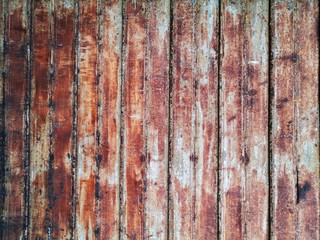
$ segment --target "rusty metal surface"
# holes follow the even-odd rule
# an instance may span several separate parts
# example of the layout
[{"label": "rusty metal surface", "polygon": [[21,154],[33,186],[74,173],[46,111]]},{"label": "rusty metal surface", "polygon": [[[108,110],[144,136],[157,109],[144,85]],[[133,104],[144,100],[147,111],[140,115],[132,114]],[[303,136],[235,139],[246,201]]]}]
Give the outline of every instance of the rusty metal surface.
[{"label": "rusty metal surface", "polygon": [[0,8],[0,239],[282,239],[320,239],[319,83],[319,2],[315,0],[269,0],[234,1],[230,0],[41,0],[36,1],[14,0],[1,0]]}]

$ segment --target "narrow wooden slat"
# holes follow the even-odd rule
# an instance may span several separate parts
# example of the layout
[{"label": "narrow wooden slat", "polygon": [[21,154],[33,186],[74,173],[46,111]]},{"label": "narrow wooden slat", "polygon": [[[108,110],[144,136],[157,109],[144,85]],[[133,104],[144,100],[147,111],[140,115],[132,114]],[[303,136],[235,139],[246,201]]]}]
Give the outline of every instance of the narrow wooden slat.
[{"label": "narrow wooden slat", "polygon": [[297,95],[295,99],[296,106],[295,115],[296,121],[295,121],[297,133],[295,147],[298,161],[297,178],[297,218],[296,238],[305,239],[320,239],[320,203],[319,199],[320,193],[320,178],[319,171],[320,167],[319,154],[319,58],[319,1],[315,0],[310,1],[304,0],[297,3],[295,14],[295,52],[297,55],[297,63],[295,91]]},{"label": "narrow wooden slat", "polygon": [[54,2],[54,27],[53,44],[54,48],[53,53],[53,77],[51,85],[51,93],[52,97],[51,108],[51,116],[52,120],[51,127],[52,134],[51,139],[51,165],[49,178],[50,190],[50,210],[49,215],[51,227],[50,237],[54,239],[70,239],[71,235],[71,220],[72,210],[71,206],[72,188],[72,178],[71,174],[72,162],[72,121],[73,117],[72,110],[72,101],[74,65],[74,54],[73,50],[74,30],[75,26],[74,21],[74,2],[69,0],[59,0]]},{"label": "narrow wooden slat", "polygon": [[6,105],[5,119],[6,129],[6,179],[5,184],[6,188],[5,203],[5,210],[3,215],[4,221],[4,226],[3,239],[19,239],[23,237],[24,233],[24,218],[26,206],[24,188],[25,190],[24,175],[25,177],[24,163],[26,154],[25,150],[26,140],[25,130],[27,121],[26,117],[25,105],[27,82],[27,67],[28,45],[28,21],[27,12],[28,8],[26,2],[21,0],[17,1],[8,1],[6,8],[7,13],[6,30],[7,47],[6,60],[5,99]]},{"label": "narrow wooden slat", "polygon": [[242,93],[241,91],[242,77],[244,73],[242,67],[244,28],[243,6],[240,2],[234,3],[231,1],[223,1],[221,7],[221,58],[220,107],[220,137],[221,141],[220,150],[220,198],[220,212],[221,216],[220,223],[221,239],[244,239],[243,225],[244,213],[242,202],[244,195],[243,188],[245,181],[245,173],[244,168],[245,162],[242,157],[243,123]]},{"label": "narrow wooden slat", "polygon": [[196,65],[195,79],[196,96],[195,111],[196,116],[195,145],[195,163],[196,167],[195,190],[195,222],[196,232],[195,239],[216,239],[218,232],[218,225],[217,192],[218,188],[217,175],[218,134],[218,69],[219,13],[219,1],[215,0],[208,0],[206,1],[196,1],[196,7],[197,11],[195,23]]},{"label": "narrow wooden slat", "polygon": [[243,78],[242,89],[241,88],[243,113],[244,117],[243,123],[244,133],[242,145],[242,159],[244,160],[245,172],[245,234],[247,239],[268,239],[269,231],[268,215],[269,201],[269,194],[268,190],[269,186],[268,167],[268,62],[269,46],[268,27],[268,17],[269,5],[268,1],[255,0],[246,2],[245,36],[244,57],[242,61],[245,70]]},{"label": "narrow wooden slat", "polygon": [[145,86],[144,82],[145,76],[146,40],[147,30],[146,32],[147,22],[146,15],[147,1],[134,1],[128,0],[124,2],[124,46],[123,56],[124,66],[123,73],[124,77],[123,84],[123,118],[122,171],[123,175],[122,180],[122,198],[121,205],[123,209],[121,219],[121,239],[142,239],[144,231],[144,181],[145,171],[143,167],[146,160],[145,151],[144,135],[145,113]]},{"label": "narrow wooden slat", "polygon": [[295,130],[294,117],[294,74],[294,62],[296,61],[294,52],[293,21],[293,2],[272,1],[271,24],[272,22],[272,55],[273,53],[271,82],[273,91],[272,102],[272,172],[273,212],[272,233],[274,239],[291,239],[295,237],[296,221],[296,215],[295,206],[297,197],[296,194],[296,159],[294,155],[294,134]]},{"label": "narrow wooden slat", "polygon": [[222,35],[221,46],[221,97],[220,101],[221,123],[221,158],[220,162],[221,180],[221,224],[221,239],[268,239],[268,201],[269,197],[268,188],[268,67],[268,2],[257,1],[243,3],[228,1],[222,3],[222,24],[221,31]]},{"label": "narrow wooden slat", "polygon": [[319,74],[319,54],[318,37],[319,27],[318,22],[319,10],[318,1],[294,1],[288,2],[272,1],[272,47],[273,59],[271,80],[273,89],[272,110],[272,169],[273,183],[272,190],[273,194],[272,231],[274,239],[319,239],[319,132],[318,80]]},{"label": "narrow wooden slat", "polygon": [[100,4],[99,8],[101,12],[100,22],[99,65],[99,103],[100,107],[99,112],[99,153],[98,162],[99,176],[98,191],[99,207],[98,211],[99,217],[98,221],[99,227],[99,239],[119,239],[119,201],[120,145],[120,128],[121,94],[121,61],[122,27],[122,3],[118,0],[109,1],[103,0]]},{"label": "narrow wooden slat", "polygon": [[51,16],[50,1],[38,1],[32,3],[33,14],[32,27],[32,41],[31,45],[32,53],[32,67],[30,125],[30,187],[30,214],[29,235],[31,239],[47,239],[47,230],[49,222],[46,222],[47,218],[45,209],[49,208],[49,199],[48,178],[50,147],[50,113],[49,109],[50,75],[50,26]]},{"label": "narrow wooden slat", "polygon": [[195,63],[194,52],[194,6],[191,0],[181,0],[177,1],[173,1],[172,40],[172,123],[172,147],[171,145],[172,156],[170,174],[171,183],[170,218],[170,238],[175,239],[192,239],[194,232],[194,203],[193,193],[194,163],[195,159],[194,150],[194,112],[195,90],[194,67]]},{"label": "narrow wooden slat", "polygon": [[97,78],[96,74],[97,62],[97,1],[79,1],[79,35],[78,90],[78,105],[77,128],[77,181],[76,185],[77,197],[76,220],[75,239],[94,239],[96,226],[96,194],[96,163],[97,143],[96,139],[97,125]]},{"label": "narrow wooden slat", "polygon": [[158,0],[154,1],[150,1],[148,5],[148,30],[146,76],[147,81],[146,86],[147,91],[145,92],[146,98],[146,146],[147,152],[146,175],[145,179],[146,184],[145,217],[145,239],[167,239],[167,208],[168,168],[168,148],[169,92],[169,59],[170,19],[170,1],[163,1]]},{"label": "narrow wooden slat", "polygon": [[5,51],[4,47],[5,39],[5,24],[6,18],[5,20],[6,13],[5,2],[1,0],[0,5],[0,35],[4,37],[0,37],[0,238],[3,238],[4,227],[3,218],[3,214],[5,210],[5,191],[6,193],[5,186],[5,178],[6,174],[5,167],[6,165],[5,160],[5,103],[4,99],[5,99],[4,95],[5,83]]}]

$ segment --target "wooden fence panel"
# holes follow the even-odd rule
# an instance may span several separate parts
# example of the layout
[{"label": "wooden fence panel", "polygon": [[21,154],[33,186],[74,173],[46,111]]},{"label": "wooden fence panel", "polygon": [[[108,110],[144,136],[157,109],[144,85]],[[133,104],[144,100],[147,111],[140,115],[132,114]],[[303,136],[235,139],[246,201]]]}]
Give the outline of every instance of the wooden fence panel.
[{"label": "wooden fence panel", "polygon": [[319,0],[224,1],[212,0],[41,0],[37,1],[15,0],[0,0],[0,239],[316,239],[320,239],[319,87]]}]

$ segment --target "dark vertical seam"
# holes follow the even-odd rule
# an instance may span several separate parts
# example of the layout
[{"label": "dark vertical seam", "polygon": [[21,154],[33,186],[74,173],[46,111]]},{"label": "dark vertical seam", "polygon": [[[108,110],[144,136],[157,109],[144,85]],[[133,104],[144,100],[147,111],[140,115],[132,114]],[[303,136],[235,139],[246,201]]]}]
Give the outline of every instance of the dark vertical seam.
[{"label": "dark vertical seam", "polygon": [[97,0],[97,7],[96,5],[97,13],[97,40],[96,75],[96,89],[97,97],[96,95],[97,103],[97,120],[96,137],[96,141],[97,147],[95,159],[96,165],[96,171],[95,194],[95,208],[96,214],[97,220],[96,218],[95,235],[96,239],[101,239],[101,231],[100,233],[101,227],[101,200],[100,177],[100,166],[102,158],[101,153],[101,128],[102,124],[101,121],[102,117],[101,108],[101,85],[100,87],[101,81],[101,60],[100,58],[101,54],[101,50],[103,46],[102,43],[101,36],[103,17],[102,10],[103,12],[102,0]]},{"label": "dark vertical seam", "polygon": [[7,18],[6,11],[7,5],[5,0],[2,0],[2,13],[1,11],[2,26],[1,33],[3,38],[2,51],[2,56],[1,54],[2,62],[2,67],[1,71],[2,79],[1,78],[2,84],[2,99],[0,111],[1,122],[0,123],[0,159],[1,167],[0,165],[1,173],[0,181],[2,191],[0,192],[1,202],[2,209],[0,209],[0,238],[4,240],[4,227],[5,229],[4,217],[6,190],[6,178],[7,174],[6,167],[7,163],[6,150],[6,134],[5,113],[6,99],[5,95],[6,91],[5,92],[6,84],[6,54],[7,36],[6,32],[7,26],[6,28],[7,21],[6,16]]},{"label": "dark vertical seam", "polygon": [[77,216],[76,217],[77,205],[77,167],[78,163],[77,150],[78,145],[77,138],[77,132],[78,122],[77,118],[78,106],[78,76],[79,72],[78,63],[79,55],[78,51],[79,43],[79,2],[76,0],[74,2],[74,12],[75,10],[74,19],[74,34],[73,46],[74,68],[73,88],[72,107],[72,170],[71,168],[72,176],[72,212],[71,221],[72,219],[71,239],[75,239],[75,232]]},{"label": "dark vertical seam", "polygon": [[49,45],[50,51],[50,66],[49,87],[48,91],[49,97],[49,149],[48,184],[48,194],[49,204],[48,208],[46,212],[47,226],[48,239],[52,239],[51,233],[52,229],[52,218],[51,220],[53,206],[54,202],[54,192],[53,173],[54,169],[53,168],[54,156],[52,151],[53,141],[52,137],[53,131],[53,100],[52,96],[53,82],[55,78],[55,68],[54,61],[55,63],[54,54],[54,21],[55,17],[54,6],[54,0],[50,2],[50,8],[49,12],[50,24],[50,41]]},{"label": "dark vertical seam", "polygon": [[220,192],[220,187],[221,182],[220,175],[220,169],[221,151],[220,146],[221,148],[221,140],[220,131],[221,125],[220,106],[221,102],[220,98],[221,78],[221,43],[222,39],[221,26],[221,18],[222,10],[221,12],[222,4],[222,0],[219,0],[218,3],[218,56],[217,77],[218,78],[217,85],[217,119],[217,148],[216,152],[217,158],[216,157],[217,165],[217,197],[216,195],[217,201],[217,234],[216,239],[220,239],[220,233],[221,229],[220,224]]},{"label": "dark vertical seam", "polygon": [[269,0],[268,13],[268,144],[267,149],[268,147],[268,239],[271,240],[272,236],[272,228],[273,218],[272,214],[273,210],[273,183],[272,174],[273,176],[272,170],[273,166],[272,151],[272,100],[273,96],[272,77],[273,64],[272,61],[272,4],[273,0]]},{"label": "dark vertical seam", "polygon": [[33,10],[32,1],[27,1],[27,16],[26,16],[28,23],[27,22],[28,28],[27,34],[28,47],[28,51],[26,59],[27,63],[26,84],[25,100],[24,109],[24,113],[26,117],[25,120],[25,130],[24,128],[25,136],[25,143],[24,150],[25,154],[24,159],[24,184],[25,182],[24,191],[24,203],[25,201],[24,210],[24,238],[27,239],[29,238],[29,233],[30,211],[30,121],[31,113],[30,109],[31,103],[31,89],[32,71],[33,57],[32,53],[33,49],[31,44],[33,39]]},{"label": "dark vertical seam", "polygon": [[170,8],[170,12],[169,27],[170,25],[169,41],[168,46],[169,44],[169,67],[168,76],[169,80],[168,105],[168,130],[167,128],[168,133],[167,134],[168,147],[167,174],[167,239],[170,239],[171,215],[171,203],[171,176],[172,150],[172,138],[173,128],[172,124],[173,118],[172,120],[173,114],[173,107],[172,109],[173,101],[172,97],[173,91],[173,51],[174,47],[173,40],[173,14],[174,16],[173,9],[174,6],[173,1],[175,0],[170,0],[170,4],[169,2]]},{"label": "dark vertical seam", "polygon": [[120,162],[119,167],[119,226],[119,240],[121,240],[123,232],[125,230],[124,223],[122,218],[124,214],[124,198],[123,194],[124,185],[123,180],[124,182],[124,151],[123,153],[124,147],[124,112],[123,114],[124,108],[124,94],[125,90],[124,77],[124,72],[125,62],[124,58],[126,49],[125,46],[126,37],[125,36],[126,24],[126,20],[125,9],[126,11],[125,2],[127,0],[121,0],[121,13],[122,17],[121,40],[121,46],[120,53],[121,51],[120,59],[121,63],[120,78],[120,123],[119,132],[120,136],[119,159]]}]

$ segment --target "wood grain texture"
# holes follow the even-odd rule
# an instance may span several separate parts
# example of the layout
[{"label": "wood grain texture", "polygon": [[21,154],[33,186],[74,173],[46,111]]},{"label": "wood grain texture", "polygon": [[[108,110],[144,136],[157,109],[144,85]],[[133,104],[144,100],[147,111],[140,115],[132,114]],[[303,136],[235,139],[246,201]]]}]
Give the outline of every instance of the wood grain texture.
[{"label": "wood grain texture", "polygon": [[32,56],[31,104],[30,121],[30,197],[29,201],[30,211],[29,235],[31,239],[46,239],[49,226],[46,210],[49,208],[49,192],[48,177],[50,153],[50,111],[49,107],[50,95],[50,72],[51,48],[50,44],[51,36],[51,30],[50,26],[51,18],[51,6],[49,1],[39,1],[32,4],[33,13],[32,26],[32,38],[31,42]]},{"label": "wood grain texture", "polygon": [[221,223],[221,239],[268,239],[268,148],[268,14],[268,2],[252,1],[241,4],[227,1],[222,4],[221,17],[221,31],[222,35],[221,44],[221,96],[220,100],[221,126],[220,136],[221,140],[220,170],[221,182]]},{"label": "wood grain texture", "polygon": [[122,169],[122,196],[121,235],[121,239],[142,239],[144,232],[144,223],[145,189],[144,185],[146,153],[145,150],[145,134],[144,130],[145,120],[145,108],[146,104],[145,95],[145,79],[147,24],[146,12],[147,10],[147,1],[139,1],[135,2],[130,0],[124,1],[124,19],[126,19],[124,26],[124,32],[123,59],[124,63],[123,76],[123,95],[122,104],[123,118]]},{"label": "wood grain texture", "polygon": [[195,6],[197,10],[195,17],[195,55],[196,59],[195,68],[195,157],[195,177],[194,182],[195,190],[195,239],[217,239],[218,233],[218,201],[217,197],[218,183],[217,179],[218,153],[218,78],[219,34],[219,2],[215,0],[210,0],[206,1],[197,1]]},{"label": "wood grain texture", "polygon": [[78,89],[77,122],[77,169],[76,184],[77,198],[75,239],[95,239],[97,223],[96,210],[96,184],[97,168],[96,164],[97,150],[97,125],[98,111],[97,106],[98,98],[97,94],[98,90],[97,79],[97,47],[98,41],[97,34],[98,30],[97,1],[79,1],[78,5],[79,9],[79,28],[78,71]]},{"label": "wood grain texture", "polygon": [[74,8],[74,2],[69,0],[60,0],[54,2],[54,7],[53,46],[54,46],[52,59],[53,63],[53,70],[52,68],[53,77],[51,84],[51,139],[49,184],[50,198],[50,209],[49,213],[50,225],[50,237],[57,239],[70,239],[72,234],[71,225],[72,227],[72,207],[71,203],[72,197],[72,147],[73,149],[72,136],[73,102],[74,61],[75,61],[73,46],[75,25],[74,22],[75,13]]},{"label": "wood grain texture", "polygon": [[98,233],[97,238],[104,239],[119,239],[119,216],[120,204],[119,199],[120,181],[120,133],[121,121],[120,117],[121,111],[121,66],[122,22],[122,5],[121,1],[115,0],[113,1],[101,1],[99,7],[100,11],[99,30],[99,65],[98,69],[99,83],[99,126],[98,130],[99,134],[98,163],[98,192],[96,193],[98,196]]},{"label": "wood grain texture", "polygon": [[195,122],[195,112],[194,108],[195,98],[195,76],[194,68],[195,64],[194,27],[194,23],[195,7],[191,1],[181,1],[173,1],[172,38],[172,120],[171,164],[170,175],[171,173],[170,224],[170,239],[192,239],[194,235],[194,203],[193,180],[195,175],[194,163],[195,159],[194,148]]},{"label": "wood grain texture", "polygon": [[246,1],[224,0],[80,0],[0,0],[0,239],[256,239],[320,239],[319,87],[319,0],[254,0]]},{"label": "wood grain texture", "polygon": [[318,131],[319,117],[318,93],[319,61],[319,45],[317,35],[319,31],[319,10],[318,1],[272,1],[272,51],[273,55],[272,70],[272,87],[273,91],[272,106],[272,171],[273,181],[272,190],[273,194],[272,229],[272,239],[319,239],[319,135]]},{"label": "wood grain texture", "polygon": [[147,46],[146,81],[146,121],[145,125],[146,157],[145,194],[145,228],[144,239],[167,239],[168,225],[167,226],[168,212],[168,180],[168,151],[169,143],[168,139],[169,117],[169,62],[170,9],[170,2],[157,0],[148,3]]},{"label": "wood grain texture", "polygon": [[3,219],[3,226],[4,230],[2,233],[2,239],[19,239],[27,235],[25,228],[25,218],[27,206],[26,199],[26,191],[25,178],[27,170],[25,166],[28,154],[25,148],[27,144],[26,128],[28,127],[27,104],[27,88],[28,52],[29,48],[28,41],[28,26],[29,22],[28,15],[28,7],[26,1],[6,1],[6,10],[7,14],[6,25],[6,56],[5,87],[5,97],[6,109],[5,113],[6,135],[6,153],[5,202],[4,200],[5,207],[2,215]]}]

